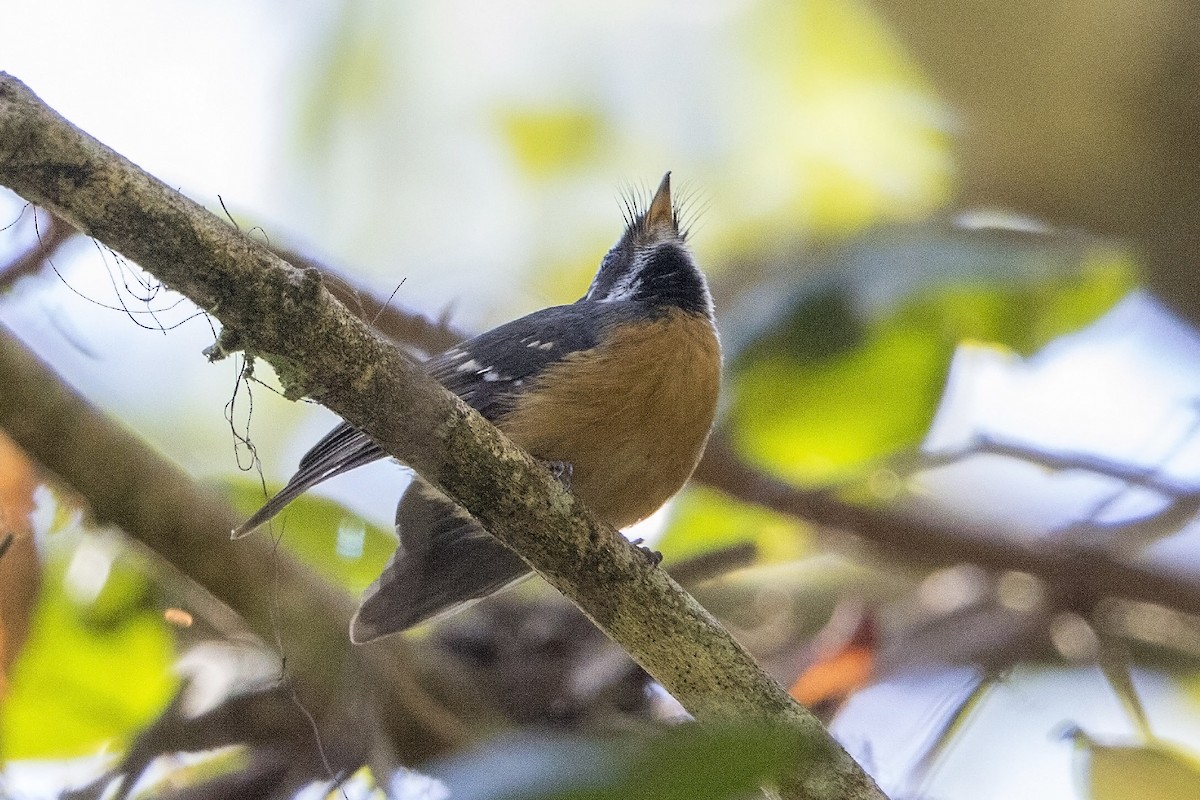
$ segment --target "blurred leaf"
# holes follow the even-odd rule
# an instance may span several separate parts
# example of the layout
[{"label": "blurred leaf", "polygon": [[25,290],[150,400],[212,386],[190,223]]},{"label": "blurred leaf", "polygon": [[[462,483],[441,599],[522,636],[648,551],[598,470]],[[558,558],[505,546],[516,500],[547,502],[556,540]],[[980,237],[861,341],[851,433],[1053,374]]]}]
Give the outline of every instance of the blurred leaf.
[{"label": "blurred leaf", "polygon": [[[775,96],[771,114],[756,113],[753,106],[735,106],[752,114],[753,149],[759,158],[748,165],[749,170],[768,162],[770,172],[762,175],[762,186],[782,200],[774,227],[787,218],[787,228],[806,226],[827,232],[856,230],[877,220],[915,214],[940,206],[950,191],[952,174],[945,112],[901,45],[893,38],[870,5],[842,0],[769,0],[748,5],[741,39],[756,82]],[[747,244],[761,239],[767,230],[748,228],[754,237],[742,240]]]},{"label": "blurred leaf", "polygon": [[760,563],[784,562],[802,557],[809,549],[808,528],[793,518],[772,512],[759,506],[740,502],[724,494],[699,486],[690,486],[673,504],[668,528],[655,546],[671,560],[679,560],[721,548],[745,542],[756,544]]},{"label": "blurred leaf", "polygon": [[455,800],[627,800],[635,797],[644,800],[720,800],[743,797],[794,769],[806,757],[804,743],[795,731],[750,726],[719,729],[684,724],[651,738],[640,737],[616,743],[577,739],[522,736],[495,741],[429,772],[446,784]]},{"label": "blurred leaf", "polygon": [[15,667],[10,694],[0,721],[0,736],[7,758],[38,758],[83,755],[109,744],[124,745],[162,710],[175,691],[177,680],[172,669],[174,657],[173,637],[159,615],[142,601],[148,591],[148,577],[126,557],[117,557],[96,602],[81,605],[68,596],[63,581],[71,558],[55,557],[49,564],[30,639]]},{"label": "blurred leaf", "polygon": [[593,161],[604,142],[604,122],[598,113],[584,108],[506,110],[500,114],[499,123],[506,142],[521,167],[534,177],[543,178]]},{"label": "blurred leaf", "polygon": [[[852,694],[870,684],[874,680],[880,646],[879,626],[875,611],[871,609],[857,608],[849,612],[856,624],[848,633],[842,633],[840,642],[825,648],[792,684],[789,689],[790,695],[824,721],[830,720]],[[834,627],[844,627],[843,614],[835,614],[817,640],[825,639],[827,633],[836,633]]]},{"label": "blurred leaf", "polygon": [[0,660],[0,703],[4,700],[9,685],[9,671],[19,655],[27,636],[40,585],[41,573],[29,518],[34,506],[34,492],[39,482],[32,464],[21,450],[0,431],[0,588]]},{"label": "blurred leaf", "polygon": [[[830,478],[871,460],[918,443],[932,417],[955,343],[938,329],[942,320],[928,318],[923,310],[914,309],[866,329],[862,345],[828,358],[795,357],[788,351],[769,352],[740,367],[731,380],[732,407],[729,420],[742,448],[791,477],[812,480]],[[820,330],[819,339],[833,339],[829,330]]]},{"label": "blurred leaf", "polygon": [[190,756],[185,759],[174,758],[167,762],[164,772],[153,780],[140,784],[140,788],[131,795],[131,800],[154,800],[158,798],[169,797],[174,793],[191,788],[198,788],[205,783],[236,774],[250,767],[251,761],[249,748],[235,745]]},{"label": "blurred leaf", "polygon": [[1170,744],[1160,742],[1139,746],[1112,745],[1100,743],[1079,729],[1075,729],[1070,733],[1079,754],[1084,760],[1084,791],[1088,800],[1192,800],[1200,794],[1200,758],[1194,753]]},{"label": "blurred leaf", "polygon": [[791,478],[810,481],[843,478],[861,465],[918,445],[937,407],[955,346],[963,340],[987,341],[1026,353],[1100,315],[1129,290],[1132,275],[1124,264],[1104,260],[1084,265],[1077,273],[1013,283],[973,281],[970,285],[948,283],[902,300],[890,311],[871,319],[858,309],[849,283],[833,285],[796,303],[774,328],[745,349],[733,366],[731,422],[742,448]]},{"label": "blurred leaf", "polygon": [[[323,576],[354,593],[362,592],[379,574],[396,547],[396,537],[384,529],[369,524],[337,503],[309,493],[293,501],[271,524],[271,529],[277,537],[282,531],[281,544]],[[264,502],[262,486],[254,480],[247,479],[227,482],[231,502],[248,517]],[[252,535],[266,535],[266,528]]]},{"label": "blurred leaf", "polygon": [[390,26],[386,24],[387,4],[365,3],[359,0],[337,4],[341,11],[326,39],[321,42],[324,52],[318,52],[310,61],[316,66],[309,90],[304,93],[298,116],[297,137],[301,145],[310,152],[322,153],[330,148],[345,117],[368,116],[377,112],[381,98],[388,90],[395,64],[390,56],[396,44],[387,38]]}]

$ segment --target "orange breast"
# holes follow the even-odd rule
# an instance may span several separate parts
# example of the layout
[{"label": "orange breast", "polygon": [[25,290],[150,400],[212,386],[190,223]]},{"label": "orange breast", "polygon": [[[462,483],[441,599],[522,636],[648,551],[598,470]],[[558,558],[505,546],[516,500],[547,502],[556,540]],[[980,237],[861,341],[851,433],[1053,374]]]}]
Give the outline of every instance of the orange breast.
[{"label": "orange breast", "polygon": [[572,466],[571,488],[599,518],[620,529],[652,514],[688,480],[703,450],[714,419],[720,382],[721,356],[715,329],[705,317],[674,309],[659,319],[621,330],[601,347],[575,354],[548,368],[530,387],[516,408],[497,423],[509,437],[541,460],[569,462]]}]

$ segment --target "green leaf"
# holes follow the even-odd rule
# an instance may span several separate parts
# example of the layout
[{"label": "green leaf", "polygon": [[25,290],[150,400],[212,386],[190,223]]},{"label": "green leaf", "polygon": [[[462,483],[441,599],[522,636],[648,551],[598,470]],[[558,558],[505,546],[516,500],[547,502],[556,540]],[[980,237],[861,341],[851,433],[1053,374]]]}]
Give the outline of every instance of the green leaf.
[{"label": "green leaf", "polygon": [[[271,524],[271,529],[277,536],[282,531],[281,544],[322,576],[354,593],[360,593],[379,575],[396,546],[396,537],[390,532],[366,522],[336,502],[310,494],[304,494],[290,504]],[[248,517],[266,500],[260,483],[247,479],[227,482],[231,502]],[[266,528],[252,535],[267,535]]]},{"label": "green leaf", "polygon": [[744,726],[716,729],[685,724],[653,737],[638,737],[615,743],[564,737],[516,736],[496,741],[430,771],[445,783],[453,797],[463,800],[597,800],[722,800],[742,797],[794,770],[807,756],[804,742],[796,731],[767,727]]},{"label": "green leaf", "polygon": [[772,103],[770,112],[742,116],[753,107],[741,106],[730,116],[754,134],[746,169],[761,176],[755,185],[770,188],[771,202],[754,203],[756,213],[775,205],[782,213],[773,227],[807,225],[819,231],[853,231],[886,219],[908,216],[941,206],[952,190],[951,141],[939,107],[910,56],[867,4],[830,0],[769,0],[745,5],[745,16],[734,24],[749,69],[743,79]]},{"label": "green leaf", "polygon": [[814,339],[833,343],[829,356],[805,353],[801,348],[768,350],[738,367],[731,381],[732,401],[729,420],[740,447],[754,458],[768,463],[790,478],[814,481],[842,475],[864,463],[916,444],[926,430],[939,397],[956,340],[940,331],[940,322],[915,309],[868,326],[860,332],[850,325],[832,331],[822,328],[821,321],[830,319],[823,302],[806,321],[814,322]]},{"label": "green leaf", "polygon": [[656,546],[671,560],[683,559],[720,548],[748,542],[756,545],[760,564],[790,561],[803,556],[809,549],[808,527],[793,518],[773,512],[758,506],[740,502],[722,493],[698,486],[691,486],[675,501],[668,527]]},{"label": "green leaf", "polygon": [[391,11],[386,4],[370,4],[355,0],[343,3],[327,38],[310,58],[312,73],[305,85],[310,88],[302,95],[297,126],[299,144],[310,154],[322,154],[331,148],[346,119],[368,117],[377,112],[394,76],[396,60],[393,56],[396,44],[388,39]]},{"label": "green leaf", "polygon": [[530,175],[540,178],[549,177],[569,169],[582,166],[594,160],[605,141],[603,120],[596,112],[582,108],[560,108],[556,109],[511,109],[500,114],[498,122],[505,141],[521,167]]},{"label": "green leaf", "polygon": [[1076,728],[1071,735],[1084,762],[1084,790],[1089,800],[1191,800],[1200,792],[1200,760],[1195,753],[1165,742],[1155,742],[1143,745],[1113,745],[1099,742]]},{"label": "green leaf", "polygon": [[1128,291],[1133,281],[1130,266],[1105,254],[1074,268],[1071,273],[1013,281],[945,282],[912,296],[902,297],[874,318],[858,308],[850,281],[842,281],[805,296],[783,315],[776,326],[743,350],[732,367],[730,424],[743,451],[792,479],[814,482],[849,478],[864,465],[919,445],[940,399],[952,355],[961,341],[988,341],[1022,353],[1031,353],[1057,336],[1081,326],[1107,310]]},{"label": "green leaf", "polygon": [[0,715],[0,736],[7,758],[58,758],[92,754],[104,746],[123,748],[139,730],[155,718],[175,692],[178,681],[172,668],[175,657],[173,635],[152,603],[146,602],[154,590],[148,576],[128,553],[117,555],[110,565],[98,563],[90,570],[109,568],[103,587],[93,601],[80,603],[70,597],[64,581],[71,561],[77,571],[95,543],[85,537],[77,547],[48,559],[44,584],[29,639],[16,665],[11,686]]}]

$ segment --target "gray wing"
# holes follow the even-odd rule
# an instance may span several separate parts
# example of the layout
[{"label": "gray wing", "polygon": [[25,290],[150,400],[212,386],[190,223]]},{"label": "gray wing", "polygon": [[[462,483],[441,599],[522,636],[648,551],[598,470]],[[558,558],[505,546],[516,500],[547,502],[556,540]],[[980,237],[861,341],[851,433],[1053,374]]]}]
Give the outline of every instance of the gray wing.
[{"label": "gray wing", "polygon": [[[359,644],[400,631],[471,603],[529,575],[529,568],[519,557],[494,538],[464,510],[418,477],[408,486],[398,506],[396,520],[400,541],[388,565],[365,593],[351,626],[351,639]],[[496,328],[442,354],[426,364],[429,374],[491,421],[504,417],[524,384],[547,367],[573,353],[595,347],[607,326],[645,311],[636,303],[582,301],[572,305],[545,309]],[[287,486],[234,533],[244,534],[267,521],[293,499],[317,483],[386,455],[366,434],[343,422],[307,452]]]},{"label": "gray wing", "polygon": [[[427,362],[426,369],[429,374],[490,420],[495,421],[509,409],[511,397],[527,381],[551,364],[574,352],[594,347],[603,327],[633,312],[630,304],[581,302],[573,305],[548,308],[493,329]],[[232,533],[236,539],[266,523],[297,497],[320,482],[384,457],[385,453],[368,435],[343,421],[302,457],[298,469],[282,490]]]},{"label": "gray wing", "polygon": [[497,421],[511,408],[511,401],[526,383],[548,367],[573,353],[595,347],[605,328],[634,313],[635,304],[581,302],[571,305],[548,308],[490,330],[458,347],[452,348],[429,362],[427,371],[440,383],[490,420]]}]

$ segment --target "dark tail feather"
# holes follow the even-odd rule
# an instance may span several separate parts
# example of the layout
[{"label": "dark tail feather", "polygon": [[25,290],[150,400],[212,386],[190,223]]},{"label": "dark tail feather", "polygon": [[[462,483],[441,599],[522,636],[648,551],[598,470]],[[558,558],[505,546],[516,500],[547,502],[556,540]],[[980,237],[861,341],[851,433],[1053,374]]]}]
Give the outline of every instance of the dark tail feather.
[{"label": "dark tail feather", "polygon": [[285,487],[245,522],[232,532],[232,538],[237,539],[249,534],[275,516],[289,503],[309,488],[329,478],[384,457],[385,453],[364,433],[344,422],[336,427],[313,447],[301,460],[298,471],[294,474]]},{"label": "dark tail feather", "polygon": [[514,553],[489,534],[464,510],[417,477],[406,491],[398,507],[396,521],[401,541],[391,560],[379,577],[368,589],[351,624],[351,640],[359,644],[405,630],[420,623],[462,608],[529,575],[529,567]]}]

